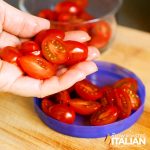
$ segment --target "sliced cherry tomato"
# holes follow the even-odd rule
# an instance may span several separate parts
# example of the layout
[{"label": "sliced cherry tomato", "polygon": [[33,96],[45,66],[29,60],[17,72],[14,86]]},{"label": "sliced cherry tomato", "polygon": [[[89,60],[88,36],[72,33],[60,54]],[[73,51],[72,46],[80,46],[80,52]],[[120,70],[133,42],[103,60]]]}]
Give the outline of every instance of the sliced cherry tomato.
[{"label": "sliced cherry tomato", "polygon": [[75,120],[75,114],[74,110],[70,107],[66,105],[62,104],[58,104],[53,106],[49,109],[49,115],[53,118],[60,121],[68,124],[72,124]]},{"label": "sliced cherry tomato", "polygon": [[119,118],[122,119],[127,118],[131,113],[131,103],[130,98],[127,93],[122,90],[124,89],[119,88],[115,88],[117,89],[114,89],[116,99],[116,103],[119,111]]},{"label": "sliced cherry tomato", "polygon": [[77,98],[76,99],[72,99],[70,102],[70,106],[74,109],[76,113],[83,115],[89,115],[93,113],[98,110],[101,106],[102,105],[98,102],[94,101],[88,101]]},{"label": "sliced cherry tomato", "polygon": [[90,101],[95,100],[96,100],[102,97],[102,92],[99,87],[91,83],[91,82],[87,80],[83,80],[81,81],[76,83],[75,85],[75,89],[78,95],[82,98],[86,100],[92,100]]},{"label": "sliced cherry tomato", "polygon": [[75,2],[65,1],[58,3],[55,8],[56,12],[59,13],[69,13],[76,14],[80,13],[81,9]]},{"label": "sliced cherry tomato", "polygon": [[57,38],[55,38],[47,37],[47,39],[46,37],[42,43],[42,53],[45,58],[50,62],[56,64],[63,64],[67,62],[69,58],[69,56],[67,48],[65,43],[61,40]]},{"label": "sliced cherry tomato", "polygon": [[23,55],[26,55],[31,54],[32,56],[32,54],[36,56],[41,56],[41,51],[37,43],[33,41],[25,41],[27,42],[23,42],[20,47],[20,50]]},{"label": "sliced cherry tomato", "polygon": [[34,41],[35,39],[35,42],[39,44],[41,46],[42,43],[44,39],[48,36],[52,38],[58,38],[63,40],[65,36],[65,34],[62,30],[56,29],[51,29],[47,30],[43,30],[36,35]]},{"label": "sliced cherry tomato", "polygon": [[114,85],[114,87],[117,87],[115,88],[120,87],[122,88],[127,87],[132,90],[136,92],[137,92],[138,88],[138,84],[136,80],[133,78],[124,78],[122,79],[117,81]]},{"label": "sliced cherry tomato", "polygon": [[69,51],[69,61],[65,64],[69,65],[73,65],[79,62],[84,61],[87,59],[88,53],[88,48],[85,44],[74,41],[65,41],[65,43],[67,47],[67,48]]},{"label": "sliced cherry tomato", "polygon": [[21,67],[25,73],[26,73],[30,76],[34,78],[41,79],[46,79],[52,77],[54,74],[55,76],[56,68],[53,66],[54,65],[48,62],[44,59],[41,57],[36,56],[32,55],[24,55],[26,56],[22,56],[18,58],[18,62]]},{"label": "sliced cherry tomato", "polygon": [[49,115],[49,108],[55,104],[50,100],[48,98],[44,98],[43,100],[42,98],[41,107],[42,111],[46,114]]},{"label": "sliced cherry tomato", "polygon": [[38,15],[39,17],[47,19],[51,21],[52,20],[56,20],[57,16],[56,12],[49,9],[44,9],[42,10],[38,13]]},{"label": "sliced cherry tomato", "polygon": [[68,104],[70,100],[70,96],[68,91],[67,90],[63,90],[65,91],[62,91],[56,94],[56,100],[61,104]]},{"label": "sliced cherry tomato", "polygon": [[87,7],[88,3],[88,0],[67,0],[65,1],[75,2],[80,8],[85,9],[83,8]]},{"label": "sliced cherry tomato", "polygon": [[15,64],[19,56],[20,58],[21,54],[18,50],[17,48],[9,46],[6,47],[4,47],[4,48],[0,50],[0,58],[4,60],[5,61],[12,63],[14,63]]},{"label": "sliced cherry tomato", "polygon": [[140,107],[141,103],[139,96],[135,93],[136,92],[132,90],[127,87],[124,87],[123,89],[128,95],[130,97],[131,105],[132,110],[135,111]]},{"label": "sliced cherry tomato", "polygon": [[104,125],[112,123],[116,121],[118,117],[118,112],[117,107],[113,106],[105,106],[107,107],[103,107],[101,108],[91,116],[90,123],[91,121],[91,125],[97,126],[100,125]]}]

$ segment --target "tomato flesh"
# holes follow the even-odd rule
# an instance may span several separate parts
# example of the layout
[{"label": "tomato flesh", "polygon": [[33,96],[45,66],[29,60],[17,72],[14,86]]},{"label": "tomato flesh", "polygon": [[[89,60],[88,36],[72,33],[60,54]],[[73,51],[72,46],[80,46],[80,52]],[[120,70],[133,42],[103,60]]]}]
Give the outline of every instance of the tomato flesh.
[{"label": "tomato flesh", "polygon": [[98,87],[90,82],[91,81],[86,80],[82,80],[82,81],[76,83],[75,85],[75,89],[78,95],[82,98],[86,100],[96,100],[102,97],[102,92],[99,87]]},{"label": "tomato flesh", "polygon": [[30,76],[34,78],[44,80],[42,79],[47,79],[53,76],[54,74],[55,76],[56,68],[53,66],[54,65],[48,62],[44,59],[41,57],[36,56],[32,55],[24,55],[26,56],[22,56],[18,58],[18,62],[20,66],[23,70],[26,73]]},{"label": "tomato flesh", "polygon": [[69,65],[73,65],[79,62],[84,61],[87,59],[88,53],[88,47],[84,44],[74,41],[65,41],[65,43],[67,47],[67,48],[69,51],[69,59],[67,63],[65,64]]},{"label": "tomato flesh", "polygon": [[49,109],[49,115],[53,118],[60,121],[68,124],[72,124],[75,120],[75,114],[74,110],[70,107],[66,105],[62,104],[57,104],[53,106]]},{"label": "tomato flesh", "polygon": [[91,124],[92,125],[96,126],[100,125],[104,125],[112,123],[116,121],[118,117],[118,111],[117,107],[113,106],[105,106],[107,107],[103,107],[101,108],[92,115],[90,120]]},{"label": "tomato flesh", "polygon": [[70,102],[70,106],[74,109],[76,113],[83,115],[89,115],[93,113],[98,110],[101,106],[99,102],[93,101],[88,101],[77,98],[76,99],[72,99]]},{"label": "tomato flesh", "polygon": [[9,62],[10,63],[16,64],[18,58],[19,56],[20,58],[21,54],[18,50],[17,48],[9,46],[5,47],[4,48],[0,50],[0,58],[4,60],[5,61]]},{"label": "tomato flesh", "polygon": [[61,104],[68,104],[70,100],[70,96],[68,91],[67,90],[63,90],[65,91],[62,91],[56,94],[56,100]]}]

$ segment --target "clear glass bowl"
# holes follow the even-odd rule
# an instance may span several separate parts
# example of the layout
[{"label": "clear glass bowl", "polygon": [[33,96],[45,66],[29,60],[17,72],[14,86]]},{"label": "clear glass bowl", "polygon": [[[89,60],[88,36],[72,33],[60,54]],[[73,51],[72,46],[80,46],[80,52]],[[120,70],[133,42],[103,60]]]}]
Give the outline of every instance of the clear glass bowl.
[{"label": "clear glass bowl", "polygon": [[[100,44],[101,42],[101,38],[99,37],[95,44],[96,47],[99,48],[100,52],[103,52],[108,49],[111,45],[113,40],[114,40],[116,33],[116,29],[117,25],[115,17],[115,13],[117,12],[121,5],[122,4],[122,0],[89,0],[89,4],[86,10],[90,15],[94,16],[94,19],[77,23],[60,22],[56,21],[51,21],[51,27],[54,28],[62,29],[66,31],[72,30],[85,29],[85,25],[86,27],[89,26],[94,27],[94,26],[99,24],[99,22],[104,21],[106,21],[109,25],[111,30],[111,34],[106,44],[102,45]],[[19,0],[19,8],[23,11],[28,12],[32,14],[37,15],[40,10],[49,8],[53,10],[56,4],[62,1],[63,0]]]}]

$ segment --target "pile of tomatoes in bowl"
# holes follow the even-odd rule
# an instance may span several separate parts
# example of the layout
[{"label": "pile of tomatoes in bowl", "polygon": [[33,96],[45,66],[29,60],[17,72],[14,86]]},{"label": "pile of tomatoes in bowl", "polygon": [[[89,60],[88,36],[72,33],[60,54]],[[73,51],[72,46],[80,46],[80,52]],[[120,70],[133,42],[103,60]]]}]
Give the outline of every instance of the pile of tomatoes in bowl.
[{"label": "pile of tomatoes in bowl", "polygon": [[62,30],[54,29],[50,29],[48,30],[44,30],[38,33],[33,39],[34,40],[26,41],[15,47],[9,46],[0,49],[0,58],[5,61],[18,65],[26,75],[27,75],[34,78],[43,80],[51,77],[54,76],[61,65],[69,67],[73,65],[82,61],[85,61],[88,55],[88,48],[85,44],[75,41],[64,41],[65,34]]},{"label": "pile of tomatoes in bowl", "polygon": [[75,122],[76,116],[76,115],[80,115],[84,117],[88,125],[96,126],[100,126],[110,124],[119,120],[121,120],[127,118],[135,111],[140,107],[141,103],[141,101],[137,93],[138,85],[137,81],[135,79],[131,78],[124,78],[120,80],[119,80],[112,85],[108,85],[106,86],[100,87],[94,84],[88,80],[83,80],[79,82],[78,82],[72,87],[67,90],[59,92],[59,93],[43,98],[41,102],[41,108],[44,113],[48,116],[60,121],[68,124],[72,124]]},{"label": "pile of tomatoes in bowl", "polygon": [[65,31],[78,30],[82,30],[86,32],[91,36],[91,40],[88,42],[85,43],[88,45],[92,45],[100,49],[106,48],[110,42],[112,37],[112,29],[110,21],[109,23],[109,19],[107,20],[102,18],[100,19],[95,19],[94,16],[93,16],[86,11],[86,7],[88,6],[88,0],[65,0],[57,3],[53,10],[51,9],[42,9],[38,14],[38,16],[49,20],[51,21],[51,28],[61,29]]}]

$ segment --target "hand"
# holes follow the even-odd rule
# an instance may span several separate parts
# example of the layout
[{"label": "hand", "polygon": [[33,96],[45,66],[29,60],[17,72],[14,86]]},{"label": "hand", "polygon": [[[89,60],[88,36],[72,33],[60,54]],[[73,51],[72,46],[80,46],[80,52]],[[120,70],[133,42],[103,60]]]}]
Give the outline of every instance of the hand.
[{"label": "hand", "polygon": [[[68,69],[63,67],[57,74],[58,75],[46,80],[38,80],[27,76],[23,76],[23,72],[16,66],[12,64],[0,60],[0,91],[13,93],[19,95],[29,97],[44,97],[58,92],[66,89],[70,87],[79,81],[84,79],[88,75],[97,71],[97,67],[94,63],[90,61],[100,55],[97,49],[93,47],[89,47],[89,56],[87,61],[79,63],[75,65]],[[20,43],[23,38],[29,38],[33,36],[42,30],[50,28],[50,22],[44,19],[33,16],[20,11],[11,6],[4,2],[5,1],[0,0],[0,48],[7,46],[14,46]],[[86,32],[80,31],[73,31],[71,32],[67,32],[65,36],[65,40],[77,40],[80,42],[84,42],[89,40],[90,38]]]}]

